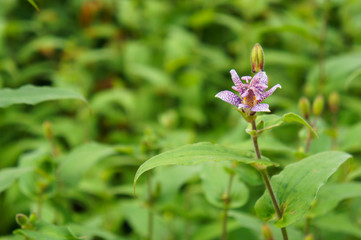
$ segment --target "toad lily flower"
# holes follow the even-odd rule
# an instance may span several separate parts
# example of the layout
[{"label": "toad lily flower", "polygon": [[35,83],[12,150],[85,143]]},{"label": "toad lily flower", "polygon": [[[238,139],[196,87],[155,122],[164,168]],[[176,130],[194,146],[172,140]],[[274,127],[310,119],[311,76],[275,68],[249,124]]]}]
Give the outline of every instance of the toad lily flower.
[{"label": "toad lily flower", "polygon": [[[238,75],[233,68],[230,72],[233,81],[235,85],[232,89],[239,92],[240,97],[232,92],[227,90],[219,92],[215,97],[219,98],[224,101],[233,105],[241,110],[248,115],[257,112],[270,112],[269,105],[261,102],[272,94],[277,88],[281,88],[280,84],[275,85],[270,89],[268,91],[264,92],[268,87],[268,78],[265,72],[262,71],[257,73],[252,79],[250,76],[245,76],[240,79]],[[242,80],[246,82],[247,83],[243,83]]]}]

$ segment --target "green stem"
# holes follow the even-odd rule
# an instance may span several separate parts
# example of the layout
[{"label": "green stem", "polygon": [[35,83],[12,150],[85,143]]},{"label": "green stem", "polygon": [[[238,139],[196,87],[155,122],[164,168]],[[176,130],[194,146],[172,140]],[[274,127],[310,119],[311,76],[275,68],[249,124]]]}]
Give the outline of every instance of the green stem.
[{"label": "green stem", "polygon": [[[187,213],[188,212],[190,211],[191,203],[191,192],[189,187],[187,186],[185,190],[185,199],[184,204],[185,202],[184,209]],[[191,223],[188,217],[185,219],[184,232],[184,239],[187,240],[191,240]]]},{"label": "green stem", "polygon": [[229,207],[231,202],[231,198],[230,196],[232,184],[234,176],[233,172],[232,174],[231,172],[230,175],[228,183],[226,192],[224,196],[223,197],[224,204],[225,204],[223,212],[222,227],[222,236],[221,240],[226,240],[227,238],[227,229],[228,215]]},{"label": "green stem", "polygon": [[306,237],[309,233],[310,228],[311,224],[311,218],[307,217],[306,220],[305,229],[304,232]]},{"label": "green stem", "polygon": [[152,239],[153,231],[153,201],[154,201],[152,193],[151,177],[151,173],[149,172],[147,175],[147,184],[148,202],[149,209],[148,214],[148,235],[147,240],[151,240]]},{"label": "green stem", "polygon": [[325,0],[324,6],[322,28],[321,27],[320,39],[319,58],[319,73],[320,85],[319,84],[320,88],[321,86],[320,93],[326,82],[326,78],[325,59],[325,46],[327,34],[328,22],[328,0]]},{"label": "green stem", "polygon": [[[308,129],[308,134],[305,146],[305,153],[308,153],[309,152],[310,146],[312,139],[312,134],[311,130]],[[311,123],[310,124],[313,129],[316,130],[317,118],[315,115],[313,122]]]},{"label": "green stem", "polygon": [[37,209],[37,216],[38,220],[41,220],[42,214],[43,197],[43,190],[42,188],[39,194],[38,193]]},{"label": "green stem", "polygon": [[[281,219],[283,215],[281,211],[272,187],[270,179],[266,168],[261,169],[260,167],[258,170],[261,174],[266,187],[268,191],[272,201],[273,206],[277,214],[279,220],[280,219]],[[255,132],[255,134],[251,136],[254,144],[254,148],[258,159],[261,159],[261,154],[259,148],[258,142],[258,138],[256,132],[257,130],[255,120],[254,120],[250,123],[252,124],[252,128]],[[281,228],[282,235],[284,240],[288,240],[288,236],[287,231],[285,227]]]},{"label": "green stem", "polygon": [[333,113],[332,116],[332,125],[333,129],[335,132],[335,136],[332,137],[332,148],[333,150],[337,150],[338,146],[337,142],[338,132],[337,125],[338,127],[337,118],[337,113]]}]

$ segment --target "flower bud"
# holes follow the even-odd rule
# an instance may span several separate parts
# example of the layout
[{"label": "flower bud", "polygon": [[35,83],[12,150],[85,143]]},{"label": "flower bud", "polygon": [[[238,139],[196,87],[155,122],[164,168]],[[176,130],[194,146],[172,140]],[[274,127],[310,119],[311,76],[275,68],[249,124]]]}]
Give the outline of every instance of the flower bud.
[{"label": "flower bud", "polygon": [[271,229],[270,228],[268,224],[263,224],[262,227],[261,232],[262,230],[262,235],[264,240],[274,240],[273,234]]},{"label": "flower bud", "polygon": [[35,225],[37,221],[37,215],[35,213],[31,213],[29,217],[29,220],[30,224]]},{"label": "flower bud", "polygon": [[16,220],[17,224],[21,226],[25,226],[27,225],[29,220],[27,216],[23,214],[19,213],[20,214],[16,214]]},{"label": "flower bud", "polygon": [[305,240],[314,240],[314,238],[312,234],[308,234],[304,239]]},{"label": "flower bud", "polygon": [[299,101],[299,107],[302,115],[307,121],[309,118],[311,109],[309,100],[306,97],[302,97]]},{"label": "flower bud", "polygon": [[52,125],[49,121],[45,121],[43,124],[43,129],[45,137],[49,140],[52,140],[53,138]]},{"label": "flower bud", "polygon": [[251,54],[251,58],[252,72],[255,73],[262,71],[263,71],[264,67],[264,53],[262,48],[260,44],[258,43],[256,43],[252,50]]},{"label": "flower bud", "polygon": [[324,99],[322,95],[318,95],[315,99],[313,103],[313,113],[315,116],[319,116],[322,112],[324,107]]},{"label": "flower bud", "polygon": [[339,109],[340,100],[340,96],[338,92],[332,92],[329,96],[328,100],[328,104],[330,109],[332,113],[337,113]]}]

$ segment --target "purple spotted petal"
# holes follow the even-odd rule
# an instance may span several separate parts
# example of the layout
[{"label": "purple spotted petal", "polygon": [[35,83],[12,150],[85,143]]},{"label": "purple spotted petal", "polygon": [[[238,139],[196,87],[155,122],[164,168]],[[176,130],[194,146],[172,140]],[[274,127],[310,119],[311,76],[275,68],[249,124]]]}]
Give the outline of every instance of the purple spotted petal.
[{"label": "purple spotted petal", "polygon": [[239,86],[232,86],[232,89],[239,92],[240,95],[244,94],[245,90],[246,92],[247,86],[246,88],[245,84],[243,84]]},{"label": "purple spotted petal", "polygon": [[230,72],[231,76],[235,86],[237,86],[242,85],[242,82],[237,73],[233,68]]},{"label": "purple spotted petal", "polygon": [[258,104],[250,109],[252,110],[250,111],[255,112],[270,112],[269,107],[269,105],[268,104],[260,103],[262,104]]},{"label": "purple spotted petal", "polygon": [[242,76],[241,79],[245,81],[246,81],[247,85],[249,82],[252,78],[253,77],[248,76]]},{"label": "purple spotted petal", "polygon": [[268,78],[265,72],[261,71],[261,72],[256,73],[252,80],[250,84],[250,85],[255,87],[259,86],[266,87],[267,89],[268,85]]},{"label": "purple spotted petal", "polygon": [[237,107],[241,104],[241,99],[235,94],[234,93],[227,90],[223,91],[222,91],[216,94],[215,97],[219,98],[224,101],[233,105]]},{"label": "purple spotted petal", "polygon": [[261,94],[260,99],[258,99],[258,102],[261,102],[266,98],[273,94],[274,92],[277,88],[281,88],[281,85],[279,84],[277,84],[267,91]]},{"label": "purple spotted petal", "polygon": [[241,97],[242,99],[248,96],[250,89],[247,89],[243,94],[242,92]]},{"label": "purple spotted petal", "polygon": [[250,107],[246,104],[242,104],[242,103],[238,105],[238,108],[241,109],[250,109]]}]

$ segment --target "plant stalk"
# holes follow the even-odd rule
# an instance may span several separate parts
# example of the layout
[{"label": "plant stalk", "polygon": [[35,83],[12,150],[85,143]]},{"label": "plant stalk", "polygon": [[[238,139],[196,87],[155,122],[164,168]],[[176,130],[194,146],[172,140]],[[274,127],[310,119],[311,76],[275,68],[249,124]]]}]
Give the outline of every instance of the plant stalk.
[{"label": "plant stalk", "polygon": [[309,233],[310,228],[311,224],[311,218],[307,217],[306,219],[305,230],[304,231],[306,237]]},{"label": "plant stalk", "polygon": [[[309,152],[312,139],[312,134],[311,130],[308,129],[308,134],[305,146],[305,153],[308,153]],[[314,129],[316,129],[317,120],[317,116],[315,116],[312,123],[310,123],[311,127]]]},{"label": "plant stalk", "polygon": [[332,116],[332,125],[334,132],[335,130],[336,135],[333,137],[332,138],[332,148],[333,150],[337,150],[338,149],[337,136],[338,136],[337,132],[338,124],[337,117],[337,113],[333,113]]},{"label": "plant stalk", "polygon": [[329,16],[328,11],[329,6],[328,0],[325,0],[323,12],[322,27],[320,32],[320,36],[319,55],[319,70],[320,88],[321,88],[319,92],[321,92],[326,82],[326,78],[325,59],[325,55],[326,50],[325,48],[327,35],[328,25],[328,20]]},{"label": "plant stalk", "polygon": [[[270,179],[266,168],[262,169],[258,169],[258,170],[261,174],[266,187],[272,200],[273,206],[277,214],[279,220],[280,219],[281,219],[283,215],[281,211],[272,187]],[[253,141],[255,151],[258,159],[261,159],[261,154],[259,149],[258,140],[257,134],[255,134],[251,136]],[[282,235],[284,240],[288,240],[288,236],[287,231],[285,227],[281,228]],[[251,121],[252,126],[252,130],[257,131],[255,120]]]},{"label": "plant stalk", "polygon": [[147,240],[152,240],[153,232],[153,220],[154,216],[153,211],[153,200],[154,202],[152,191],[151,177],[151,173],[150,171],[147,175],[147,185],[148,203],[149,208],[148,213],[148,235]]},{"label": "plant stalk", "polygon": [[235,174],[231,173],[229,179],[226,192],[223,198],[223,200],[225,204],[223,212],[222,227],[222,236],[221,240],[226,240],[227,238],[227,231],[228,213],[231,200],[230,194],[234,175]]}]

